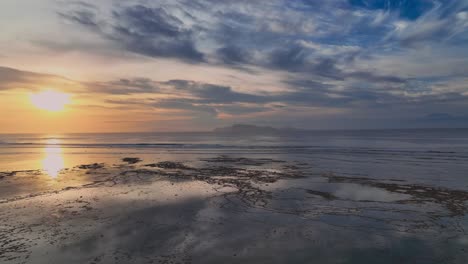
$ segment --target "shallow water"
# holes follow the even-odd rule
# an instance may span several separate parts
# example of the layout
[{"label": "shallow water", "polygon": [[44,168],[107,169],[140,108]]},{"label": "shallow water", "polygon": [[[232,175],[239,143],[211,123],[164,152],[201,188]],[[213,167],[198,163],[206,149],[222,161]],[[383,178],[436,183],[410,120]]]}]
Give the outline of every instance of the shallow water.
[{"label": "shallow water", "polygon": [[445,130],[334,131],[260,136],[217,135],[209,133],[159,134],[5,135],[0,135],[0,263],[214,263],[443,263],[468,263],[468,175],[468,130]]}]

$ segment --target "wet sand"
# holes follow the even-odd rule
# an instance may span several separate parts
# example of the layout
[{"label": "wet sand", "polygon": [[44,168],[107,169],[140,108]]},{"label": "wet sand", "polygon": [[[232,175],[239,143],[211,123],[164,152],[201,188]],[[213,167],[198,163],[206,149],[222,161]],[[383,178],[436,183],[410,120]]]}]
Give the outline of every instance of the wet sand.
[{"label": "wet sand", "polygon": [[332,172],[325,173],[315,170],[314,165],[297,161],[227,155],[212,156],[189,160],[152,160],[141,157],[123,157],[119,162],[82,164],[62,170],[56,178],[51,178],[45,171],[37,170],[0,172],[0,263],[426,263],[468,263],[468,193],[463,185],[459,189],[419,183],[401,179],[386,179],[348,175]]}]

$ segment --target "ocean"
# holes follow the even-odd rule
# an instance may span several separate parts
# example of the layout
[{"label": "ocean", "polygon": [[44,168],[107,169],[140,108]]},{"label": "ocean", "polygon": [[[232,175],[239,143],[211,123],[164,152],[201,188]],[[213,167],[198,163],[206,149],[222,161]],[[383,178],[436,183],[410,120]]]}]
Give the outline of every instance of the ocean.
[{"label": "ocean", "polygon": [[37,135],[30,134],[0,135],[0,263],[334,263],[352,264],[373,263],[443,263],[468,264],[468,129],[421,129],[417,130],[301,131],[260,135],[219,133],[148,133]]},{"label": "ocean", "polygon": [[316,170],[348,174],[356,174],[381,178],[411,179],[415,181],[430,182],[444,186],[454,186],[468,188],[468,181],[466,174],[468,170],[468,129],[414,129],[410,130],[373,130],[351,131],[317,131],[273,134],[267,135],[202,133],[137,133],[49,135],[39,134],[0,134],[0,170],[30,170],[41,169],[43,165],[41,161],[51,155],[59,153],[63,161],[63,167],[71,167],[86,163],[115,162],[126,156],[139,156],[150,159],[158,156],[179,159],[188,159],[216,155],[234,155],[278,158],[312,163]]}]

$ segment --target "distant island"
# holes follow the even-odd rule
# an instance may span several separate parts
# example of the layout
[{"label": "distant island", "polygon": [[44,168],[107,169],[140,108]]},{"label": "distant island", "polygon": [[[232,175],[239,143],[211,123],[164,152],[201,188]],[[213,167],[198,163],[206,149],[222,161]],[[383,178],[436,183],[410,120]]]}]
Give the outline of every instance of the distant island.
[{"label": "distant island", "polygon": [[217,128],[212,131],[215,133],[227,133],[250,134],[266,134],[287,133],[293,132],[308,131],[306,130],[286,127],[284,128],[276,128],[269,126],[260,126],[245,124],[236,124],[231,126],[225,127]]}]

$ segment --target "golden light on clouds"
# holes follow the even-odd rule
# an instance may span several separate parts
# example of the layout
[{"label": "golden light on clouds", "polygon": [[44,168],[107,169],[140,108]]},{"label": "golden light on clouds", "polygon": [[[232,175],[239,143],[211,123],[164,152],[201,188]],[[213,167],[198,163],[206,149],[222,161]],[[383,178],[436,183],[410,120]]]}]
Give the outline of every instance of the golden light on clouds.
[{"label": "golden light on clouds", "polygon": [[33,105],[39,109],[48,111],[55,112],[61,111],[65,109],[65,106],[71,102],[71,95],[64,93],[51,90],[45,90],[47,91],[42,91],[38,93],[32,94],[30,98]]}]

